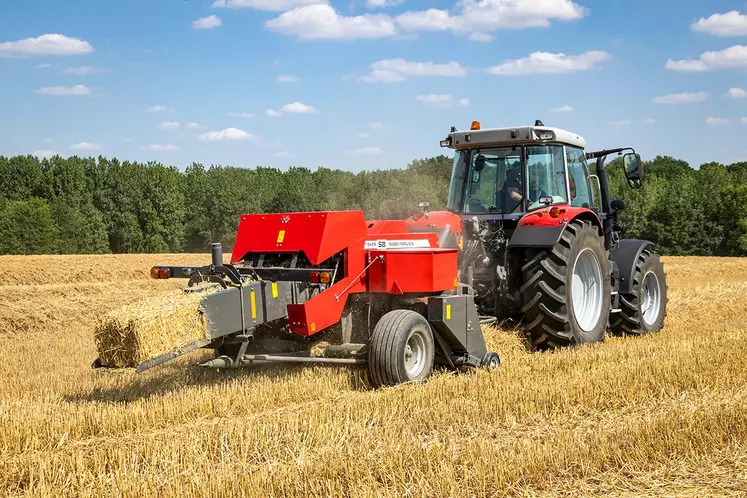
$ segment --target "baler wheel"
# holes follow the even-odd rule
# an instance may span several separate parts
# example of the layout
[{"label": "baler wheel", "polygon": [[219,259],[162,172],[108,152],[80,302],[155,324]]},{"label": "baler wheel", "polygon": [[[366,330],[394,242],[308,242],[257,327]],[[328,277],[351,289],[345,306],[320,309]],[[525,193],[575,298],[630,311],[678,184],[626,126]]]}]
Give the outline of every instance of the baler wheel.
[{"label": "baler wheel", "polygon": [[501,363],[500,357],[497,353],[493,352],[488,352],[483,359],[482,366],[488,369],[492,370],[496,370],[500,367]]},{"label": "baler wheel", "polygon": [[644,249],[636,262],[636,269],[633,281],[633,292],[629,294],[620,294],[620,312],[613,315],[611,322],[611,332],[616,335],[641,335],[662,330],[666,316],[667,294],[666,276],[659,255],[648,249]]},{"label": "baler wheel", "polygon": [[611,275],[603,240],[596,227],[586,220],[575,220],[567,224],[559,242],[551,248],[528,251],[522,269],[524,283],[521,289],[524,304],[522,310],[526,317],[526,329],[532,343],[539,349],[549,349],[592,342],[600,342],[604,340],[611,304]]},{"label": "baler wheel", "polygon": [[375,387],[400,384],[407,382],[421,382],[429,377],[433,369],[435,350],[434,338],[429,324],[425,318],[416,311],[401,309],[388,312],[378,321],[371,336],[370,343],[368,367],[370,378]]}]

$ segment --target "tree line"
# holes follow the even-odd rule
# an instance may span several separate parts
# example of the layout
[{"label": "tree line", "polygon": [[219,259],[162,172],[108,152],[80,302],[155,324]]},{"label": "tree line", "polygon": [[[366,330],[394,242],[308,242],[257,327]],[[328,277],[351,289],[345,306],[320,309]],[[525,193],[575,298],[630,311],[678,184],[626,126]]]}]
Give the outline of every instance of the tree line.
[{"label": "tree line", "polygon": [[[232,246],[241,213],[362,209],[369,219],[404,219],[417,209],[417,201],[428,200],[434,210],[445,207],[453,160],[443,155],[413,161],[404,168],[355,173],[322,167],[315,170],[295,166],[284,170],[266,167],[248,168],[191,164],[185,171],[155,162],[141,163],[100,157],[38,158],[34,156],[0,157],[0,254],[52,254],[206,252],[212,242],[221,241],[227,249]],[[646,179],[641,190],[628,189],[618,159],[607,166],[613,197],[629,201],[621,217],[627,229],[625,236],[653,240],[662,254],[738,256],[747,255],[747,162],[728,165],[708,163],[695,170],[685,162],[667,156],[643,163]]]}]

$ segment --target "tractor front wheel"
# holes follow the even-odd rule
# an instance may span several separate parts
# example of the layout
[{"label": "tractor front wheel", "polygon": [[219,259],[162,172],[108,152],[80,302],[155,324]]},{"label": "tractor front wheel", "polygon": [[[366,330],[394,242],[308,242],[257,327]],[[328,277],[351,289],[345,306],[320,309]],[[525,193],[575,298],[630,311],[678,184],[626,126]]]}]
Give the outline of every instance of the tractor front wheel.
[{"label": "tractor front wheel", "polygon": [[596,227],[586,220],[575,220],[567,224],[559,242],[553,248],[528,251],[522,270],[524,283],[521,289],[524,304],[521,311],[525,314],[527,332],[533,344],[539,349],[548,349],[585,343],[604,341],[610,310],[611,280],[609,264],[603,241]]},{"label": "tractor front wheel", "polygon": [[429,377],[433,369],[435,354],[435,345],[433,335],[428,322],[424,317],[415,311],[402,309],[388,312],[379,320],[375,327],[370,340],[368,367],[371,380],[376,387],[399,384],[407,382],[421,382]]},{"label": "tractor front wheel", "polygon": [[659,255],[645,248],[637,259],[631,294],[620,294],[620,311],[614,314],[611,323],[611,333],[618,335],[641,335],[662,330],[666,316],[667,294],[666,276]]}]

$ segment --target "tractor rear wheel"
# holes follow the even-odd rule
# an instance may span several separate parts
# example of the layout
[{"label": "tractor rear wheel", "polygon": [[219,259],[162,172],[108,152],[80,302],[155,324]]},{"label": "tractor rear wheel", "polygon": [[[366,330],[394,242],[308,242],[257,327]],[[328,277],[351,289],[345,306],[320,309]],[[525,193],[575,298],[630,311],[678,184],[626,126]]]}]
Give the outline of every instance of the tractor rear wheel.
[{"label": "tractor rear wheel", "polygon": [[371,336],[368,363],[369,372],[372,383],[377,387],[392,385],[408,382],[421,382],[429,377],[433,369],[435,354],[435,345],[432,331],[428,322],[424,317],[415,311],[401,309],[388,312],[378,321]]},{"label": "tractor rear wheel", "polygon": [[604,242],[595,226],[588,221],[575,220],[567,224],[559,242],[549,249],[531,250],[527,252],[522,271],[524,283],[521,288],[527,332],[533,344],[540,350],[603,341],[607,327],[610,310],[611,280],[610,269]]},{"label": "tractor rear wheel", "polygon": [[666,275],[659,255],[648,249],[644,249],[637,260],[630,294],[620,294],[620,312],[614,314],[611,323],[611,333],[618,335],[641,335],[662,330],[666,315],[667,295]]}]

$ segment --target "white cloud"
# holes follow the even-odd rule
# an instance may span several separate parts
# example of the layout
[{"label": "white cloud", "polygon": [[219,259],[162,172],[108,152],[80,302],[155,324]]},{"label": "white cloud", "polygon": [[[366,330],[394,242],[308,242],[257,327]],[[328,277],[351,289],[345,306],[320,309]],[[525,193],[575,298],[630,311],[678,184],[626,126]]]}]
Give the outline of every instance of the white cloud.
[{"label": "white cloud", "polygon": [[299,77],[292,75],[279,75],[276,79],[277,82],[282,83],[291,83],[299,81]]},{"label": "white cloud", "polygon": [[38,94],[56,96],[82,96],[91,94],[91,89],[83,85],[78,85],[71,87],[65,87],[61,86],[51,87],[42,87],[34,92]]},{"label": "white cloud", "polygon": [[68,146],[71,148],[69,149],[78,150],[96,150],[100,148],[101,147],[97,144],[86,142],[81,142]]},{"label": "white cloud", "polygon": [[151,107],[146,110],[146,113],[155,113],[164,112],[170,109],[163,105],[156,105]]},{"label": "white cloud", "polygon": [[747,124],[747,117],[743,117],[740,119],[740,123],[745,124]]},{"label": "white cloud", "polygon": [[373,137],[371,133],[364,132],[356,134],[358,135],[355,136],[360,139],[365,139]]},{"label": "white cloud", "polygon": [[221,18],[215,15],[209,15],[211,16],[202,17],[194,21],[192,24],[193,29],[211,29],[216,28],[222,26],[222,22]]},{"label": "white cloud", "polygon": [[185,125],[185,129],[198,129],[202,127],[197,123],[195,122],[190,122]]},{"label": "white cloud", "polygon": [[0,43],[0,57],[22,57],[44,55],[49,55],[66,56],[90,53],[94,51],[93,47],[87,42],[77,38],[73,38],[58,34],[45,34],[38,37],[9,42]]},{"label": "white cloud", "polygon": [[722,37],[737,36],[743,36],[747,35],[747,15],[744,15],[734,9],[724,14],[714,14],[707,18],[702,18],[691,25],[692,30]]},{"label": "white cloud", "polygon": [[246,8],[251,8],[259,10],[274,11],[286,11],[297,7],[315,4],[327,3],[327,0],[215,0],[211,6],[215,8],[231,8],[235,9]]},{"label": "white cloud", "polygon": [[489,42],[493,41],[495,37],[494,36],[487,33],[477,32],[476,32],[469,35],[468,38],[470,41],[483,42]]},{"label": "white cloud", "polygon": [[150,151],[155,152],[172,152],[178,150],[178,147],[170,144],[154,144],[143,147],[142,146],[142,150]]},{"label": "white cloud", "polygon": [[614,126],[627,126],[632,124],[632,120],[616,120],[614,121],[608,121],[608,124]]},{"label": "white cloud", "polygon": [[[415,100],[435,108],[446,108],[450,107],[454,104],[453,99],[451,94],[423,94],[415,97]],[[461,98],[455,104],[461,107],[468,107],[471,101],[467,98]]]},{"label": "white cloud", "polygon": [[178,122],[169,121],[171,122],[163,122],[157,125],[158,128],[166,130],[175,130],[180,128],[181,124]]},{"label": "white cloud", "polygon": [[315,107],[298,102],[294,102],[289,104],[284,105],[280,110],[287,113],[297,113],[301,114],[318,113],[317,109]]},{"label": "white cloud", "polygon": [[727,93],[727,97],[734,99],[742,99],[747,98],[747,92],[746,90],[742,88],[734,87],[735,88],[730,88]]},{"label": "white cloud", "polygon": [[452,102],[452,96],[449,94],[429,94],[425,95],[418,95],[415,99],[420,102],[424,103],[433,107],[449,107]]},{"label": "white cloud", "polygon": [[587,14],[587,9],[569,0],[463,0],[457,3],[457,12],[453,14],[446,10],[432,8],[424,11],[408,11],[396,17],[397,24],[404,29],[412,31],[451,31],[456,34],[488,33],[501,29],[517,29],[535,27],[548,27],[552,19],[567,21],[580,19]]},{"label": "white cloud", "polygon": [[747,46],[741,45],[737,45],[718,51],[711,51],[703,53],[698,60],[687,59],[675,61],[670,59],[667,62],[665,67],[670,70],[692,72],[699,72],[722,69],[742,69],[747,68]]},{"label": "white cloud", "polygon": [[573,107],[568,105],[565,105],[560,107],[554,108],[550,108],[549,111],[552,112],[573,112],[574,108]]},{"label": "white cloud", "polygon": [[405,0],[367,0],[367,8],[381,8],[395,6],[404,3]]},{"label": "white cloud", "polygon": [[353,156],[380,155],[383,151],[379,147],[375,146],[367,147],[356,149],[346,151],[347,154]]},{"label": "white cloud", "polygon": [[278,117],[282,116],[282,113],[272,109],[269,109],[265,111],[265,114],[270,117]]},{"label": "white cloud", "polygon": [[37,150],[32,153],[33,157],[34,156],[45,158],[51,157],[55,155],[57,155],[57,153],[51,150]]},{"label": "white cloud", "polygon": [[714,126],[725,125],[730,124],[730,120],[725,118],[713,117],[709,117],[705,119],[705,123],[708,125]]},{"label": "white cloud", "polygon": [[369,124],[369,126],[370,128],[378,130],[384,129],[386,126],[384,123],[380,122],[373,122]]},{"label": "white cloud", "polygon": [[209,131],[199,136],[199,139],[203,141],[221,141],[228,140],[235,141],[248,140],[256,137],[240,129],[231,127],[218,131]]},{"label": "white cloud", "polygon": [[643,119],[646,124],[655,124],[656,122],[656,120],[652,118]]},{"label": "white cloud", "polygon": [[44,69],[49,68],[53,66],[51,63],[43,63],[36,66],[34,66],[38,69]]},{"label": "white cloud", "polygon": [[694,103],[706,101],[710,96],[708,92],[694,92],[690,93],[686,92],[685,93],[671,94],[656,97],[653,101],[658,104],[673,104]]},{"label": "white cloud", "polygon": [[234,112],[227,114],[231,117],[249,118],[253,118],[256,116],[252,113],[242,112]]},{"label": "white cloud", "polygon": [[671,70],[685,72],[700,72],[707,71],[708,69],[707,65],[703,62],[699,60],[682,60],[676,61],[669,59],[666,64],[664,68]]},{"label": "white cloud", "polygon": [[317,4],[299,7],[285,12],[278,17],[265,22],[265,27],[270,30],[306,41],[320,39],[370,39],[393,36],[397,33],[395,25],[391,17],[384,15],[367,14],[351,17],[341,15],[333,8],[326,4]]},{"label": "white cloud", "polygon": [[366,82],[396,82],[403,81],[408,77],[426,77],[430,76],[451,77],[464,77],[467,71],[457,62],[453,61],[448,63],[418,62],[413,62],[399,58],[397,59],[387,59],[376,62],[370,65],[371,72],[359,79]]},{"label": "white cloud", "polygon": [[488,68],[488,72],[497,75],[557,74],[591,70],[596,64],[610,59],[611,55],[606,52],[596,50],[577,55],[568,55],[561,53],[535,52],[528,57],[506,62],[500,65]]},{"label": "white cloud", "polygon": [[61,74],[85,75],[89,75],[105,73],[112,70],[109,68],[97,68],[89,66],[84,66],[82,67],[70,67],[63,70]]}]

